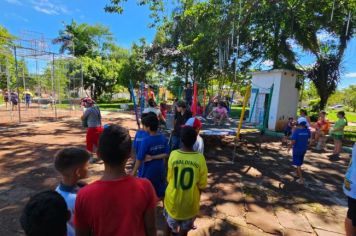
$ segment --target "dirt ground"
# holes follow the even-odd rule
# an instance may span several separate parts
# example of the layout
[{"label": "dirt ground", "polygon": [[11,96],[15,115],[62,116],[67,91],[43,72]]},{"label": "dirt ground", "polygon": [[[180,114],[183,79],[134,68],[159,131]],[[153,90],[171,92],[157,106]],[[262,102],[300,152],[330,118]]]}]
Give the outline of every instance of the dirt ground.
[{"label": "dirt ground", "polygon": [[[232,152],[231,139],[209,138],[205,139],[206,155],[209,171],[209,185],[201,198],[201,212],[196,222],[197,229],[190,232],[190,235],[304,235],[344,235],[343,222],[346,212],[346,199],[342,192],[343,176],[350,158],[349,154],[342,154],[340,162],[331,162],[327,157],[330,152],[322,154],[308,151],[304,167],[306,182],[305,186],[298,185],[292,176],[291,155],[280,144],[279,140],[263,136],[260,152],[258,135],[251,133],[243,136],[246,142],[237,148],[235,164],[231,164]],[[58,174],[54,171],[52,162],[54,153],[62,148],[70,146],[84,147],[85,131],[81,126],[78,117],[72,117],[53,122],[49,122],[45,120],[38,122],[30,122],[19,125],[4,125],[0,123],[0,208],[0,235],[23,235],[18,222],[19,215],[24,205],[30,196],[36,192],[55,187],[59,180]],[[134,135],[137,127],[133,115],[126,113],[107,113],[103,112],[104,123],[114,123],[122,125],[130,130],[130,134]],[[100,163],[91,165],[89,183],[99,178],[104,167]],[[157,216],[159,235],[162,235],[163,219],[161,213],[163,208],[159,207]]]},{"label": "dirt ground", "polygon": [[65,118],[74,117],[78,117],[82,112],[79,106],[72,107],[67,109],[63,109],[57,108],[48,104],[37,104],[35,103],[31,104],[30,108],[26,110],[25,104],[21,102],[20,107],[20,113],[17,108],[13,110],[10,105],[6,108],[5,104],[0,105],[0,125],[16,124],[19,123],[19,119],[21,119],[21,122],[30,122],[49,121],[53,121],[57,118],[61,119]]}]

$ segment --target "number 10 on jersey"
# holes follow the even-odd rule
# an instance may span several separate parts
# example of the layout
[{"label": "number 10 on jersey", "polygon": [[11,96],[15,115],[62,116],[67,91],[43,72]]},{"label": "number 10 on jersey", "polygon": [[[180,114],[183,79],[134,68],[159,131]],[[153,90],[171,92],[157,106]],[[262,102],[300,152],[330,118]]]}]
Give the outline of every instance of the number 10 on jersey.
[{"label": "number 10 on jersey", "polygon": [[194,173],[193,168],[189,167],[187,167],[183,168],[179,173],[179,169],[178,167],[174,167],[174,185],[176,189],[179,188],[184,189],[182,190],[187,190],[191,188],[193,184],[194,177]]}]

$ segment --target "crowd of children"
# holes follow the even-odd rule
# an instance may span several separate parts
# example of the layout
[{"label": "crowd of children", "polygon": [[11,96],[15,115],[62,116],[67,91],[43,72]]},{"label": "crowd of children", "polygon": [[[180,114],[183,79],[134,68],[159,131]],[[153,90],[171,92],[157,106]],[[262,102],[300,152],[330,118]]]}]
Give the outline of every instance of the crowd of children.
[{"label": "crowd of children", "polygon": [[[67,148],[60,151],[56,154],[54,164],[55,168],[62,177],[61,181],[56,190],[43,192],[31,198],[24,210],[21,220],[21,224],[27,236],[58,235],[156,235],[156,209],[159,201],[164,202],[164,217],[166,221],[166,235],[186,235],[194,226],[194,222],[199,210],[200,194],[207,184],[207,166],[203,155],[204,147],[202,139],[198,134],[202,126],[200,120],[191,116],[185,108],[185,102],[179,102],[175,134],[179,142],[173,149],[168,144],[168,139],[158,132],[159,120],[157,113],[151,111],[142,115],[142,130],[138,130],[132,144],[128,130],[120,126],[114,125],[107,125],[102,131],[96,148],[97,156],[104,162],[104,172],[101,179],[88,185],[81,184],[80,180],[87,178],[88,172],[88,164],[91,156],[89,152],[76,148]],[[127,160],[133,156],[135,160],[132,172],[126,173],[125,168]],[[41,222],[48,224],[42,228]],[[37,209],[32,209],[38,205]]]},{"label": "crowd of children", "polygon": [[338,119],[332,127],[330,123],[326,117],[327,115],[325,111],[320,111],[318,120],[313,125],[307,115],[307,111],[302,109],[300,112],[300,116],[295,123],[294,117],[290,117],[285,127],[284,133],[285,135],[282,140],[282,144],[287,143],[290,138],[291,140],[289,148],[293,148],[293,165],[296,166],[297,182],[303,184],[304,182],[301,167],[303,163],[305,154],[307,150],[309,145],[316,144],[315,151],[324,151],[325,146],[328,134],[333,138],[334,142],[334,147],[333,154],[329,156],[331,161],[339,160],[339,155],[341,151],[342,147],[342,141],[344,134],[344,129],[347,124],[347,120],[343,111],[339,111],[337,114]]},{"label": "crowd of children", "polygon": [[[87,128],[87,151],[76,148],[66,148],[56,153],[54,166],[63,178],[55,191],[46,191],[32,197],[26,206],[20,220],[26,235],[69,235],[156,235],[156,209],[159,201],[163,202],[163,212],[166,222],[166,235],[187,235],[189,230],[194,229],[194,222],[199,210],[200,194],[207,184],[207,167],[204,155],[204,143],[199,134],[203,123],[197,118],[192,116],[189,106],[190,91],[186,91],[187,101],[175,101],[174,110],[173,130],[169,140],[159,132],[160,122],[166,122],[167,105],[163,102],[158,109],[152,97],[148,101],[149,106],[143,112],[141,119],[142,129],[138,130],[132,143],[128,131],[121,126],[109,125],[102,127],[100,111],[91,99],[84,99],[82,103],[86,110],[82,117],[83,126]],[[296,121],[291,116],[286,124],[284,141],[292,149],[292,162],[296,169],[297,183],[304,184],[302,166],[311,138],[316,142],[316,150],[323,150],[329,133],[334,140],[335,146],[332,158],[338,158],[341,148],[344,127],[348,124],[344,112],[338,112],[338,120],[331,129],[324,111],[320,112],[318,122],[312,124],[305,110],[301,110],[300,116]],[[95,152],[104,164],[104,173],[100,180],[88,185],[79,182],[88,176],[88,164]],[[227,116],[227,109],[223,102],[218,102],[217,107],[212,110],[214,121],[220,124]],[[349,197],[349,208],[356,208],[355,197],[350,188],[354,186],[351,181],[345,180],[344,190]],[[128,173],[124,169],[130,156],[135,160],[132,171]],[[350,213],[345,221],[355,227],[356,217]],[[347,177],[356,176],[349,171]],[[46,227],[40,227],[44,222]]]}]

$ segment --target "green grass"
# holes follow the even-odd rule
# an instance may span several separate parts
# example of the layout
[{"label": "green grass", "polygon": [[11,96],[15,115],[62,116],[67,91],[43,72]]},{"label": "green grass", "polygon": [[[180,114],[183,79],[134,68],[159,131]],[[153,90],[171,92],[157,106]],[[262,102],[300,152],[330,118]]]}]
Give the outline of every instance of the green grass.
[{"label": "green grass", "polygon": [[356,142],[356,126],[346,126],[345,129],[344,133],[345,139],[350,140]]},{"label": "green grass", "polygon": [[[123,105],[123,103],[99,103],[98,106],[99,106],[101,110],[106,111],[118,111],[116,110],[120,109],[120,105]],[[133,106],[133,103],[126,103],[127,105],[132,106]]]},{"label": "green grass", "polygon": [[[333,122],[337,121],[337,114],[338,110],[327,110],[327,117],[329,121]],[[345,112],[346,116],[346,117],[349,122],[356,123],[356,113],[354,112]]]},{"label": "green grass", "polygon": [[69,109],[70,107],[70,105],[68,104],[56,104],[56,108],[59,109]]},{"label": "green grass", "polygon": [[[234,105],[232,105],[230,113],[230,117],[233,118],[240,118],[241,112],[242,110],[242,106]],[[249,110],[249,106],[248,108],[247,106],[246,111]]]}]

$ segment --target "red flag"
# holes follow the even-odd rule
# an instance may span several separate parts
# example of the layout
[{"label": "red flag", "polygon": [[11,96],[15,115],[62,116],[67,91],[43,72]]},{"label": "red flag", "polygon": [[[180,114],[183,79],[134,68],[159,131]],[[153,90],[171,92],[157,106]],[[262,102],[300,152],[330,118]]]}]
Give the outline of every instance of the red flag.
[{"label": "red flag", "polygon": [[198,86],[196,82],[195,81],[193,88],[194,89],[193,94],[192,112],[193,116],[196,116],[197,112],[197,104],[198,106],[197,102],[198,103],[197,99],[198,95]]}]

